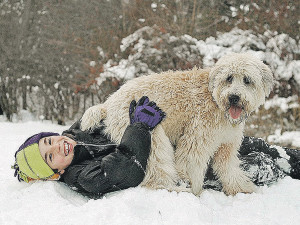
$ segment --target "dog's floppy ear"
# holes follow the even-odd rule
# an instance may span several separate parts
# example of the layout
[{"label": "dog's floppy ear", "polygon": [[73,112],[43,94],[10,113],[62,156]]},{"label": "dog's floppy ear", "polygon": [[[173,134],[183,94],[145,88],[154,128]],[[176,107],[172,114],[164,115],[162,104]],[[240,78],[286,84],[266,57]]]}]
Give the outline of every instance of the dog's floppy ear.
[{"label": "dog's floppy ear", "polygon": [[262,74],[262,81],[264,86],[265,96],[268,97],[274,86],[275,82],[271,69],[266,65],[262,62],[261,63],[261,69],[260,67]]},{"label": "dog's floppy ear", "polygon": [[216,65],[212,68],[211,69],[209,73],[209,84],[208,89],[210,92],[214,92],[213,91],[215,84],[216,77],[219,72],[220,74],[220,70],[221,71],[223,67],[220,65]]},{"label": "dog's floppy ear", "polygon": [[214,85],[216,73],[216,71],[215,66],[214,69],[213,67],[209,73],[209,81],[208,90],[211,92],[213,92]]}]

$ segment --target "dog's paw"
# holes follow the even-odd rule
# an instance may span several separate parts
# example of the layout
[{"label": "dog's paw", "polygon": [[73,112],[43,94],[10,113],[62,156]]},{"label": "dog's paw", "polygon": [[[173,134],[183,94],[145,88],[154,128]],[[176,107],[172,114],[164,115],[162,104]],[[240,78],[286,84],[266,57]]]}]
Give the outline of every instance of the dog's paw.
[{"label": "dog's paw", "polygon": [[81,119],[81,128],[84,132],[84,130],[92,129],[98,126],[101,120],[105,119],[106,117],[106,109],[103,104],[98,104],[100,105],[93,106],[86,110],[84,114]]},{"label": "dog's paw", "polygon": [[180,192],[186,192],[191,193],[192,191],[192,189],[188,187],[182,186],[171,186],[173,187],[168,187],[167,190],[171,192],[174,191],[179,193]]},{"label": "dog's paw", "polygon": [[192,192],[194,195],[199,197],[203,191],[203,185],[198,183],[197,185],[196,185],[192,183],[191,186]]},{"label": "dog's paw", "polygon": [[244,181],[231,186],[227,186],[227,185],[223,187],[223,191],[228,195],[236,195],[237,193],[241,193],[250,194],[256,191],[256,186],[253,182],[248,179]]},{"label": "dog's paw", "polygon": [[189,182],[181,179],[179,179],[177,183],[175,184],[177,185],[171,185],[165,188],[170,192],[174,191],[179,193],[180,192],[187,192],[191,193],[192,191],[191,186]]}]

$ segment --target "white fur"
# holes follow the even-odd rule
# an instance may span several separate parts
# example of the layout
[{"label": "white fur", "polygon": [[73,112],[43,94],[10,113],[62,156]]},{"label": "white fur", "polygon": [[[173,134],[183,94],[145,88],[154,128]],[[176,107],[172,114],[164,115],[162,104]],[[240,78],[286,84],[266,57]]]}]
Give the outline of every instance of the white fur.
[{"label": "white fur", "polygon": [[[126,83],[103,104],[91,108],[84,115],[82,119],[82,129],[89,129],[99,122],[103,117],[95,118],[99,109],[105,117],[106,112],[106,118],[105,123],[107,127],[106,131],[114,141],[119,142],[129,122],[128,110],[131,100],[137,100],[144,95],[148,96],[150,100],[154,101],[167,115],[166,119],[153,130],[151,152],[148,161],[146,176],[142,185],[151,188],[165,188],[178,191],[190,191],[184,187],[176,187],[179,178],[191,182],[191,191],[198,196],[202,190],[203,182],[208,163],[212,158],[214,171],[222,183],[224,192],[231,195],[241,192],[249,193],[255,191],[255,186],[239,167],[240,162],[237,156],[243,135],[245,119],[265,101],[265,97],[269,95],[273,85],[273,77],[270,69],[259,60],[248,54],[234,54],[224,57],[218,61],[215,67],[204,70],[195,68],[189,71],[170,71],[160,74],[155,74],[134,79]],[[231,94],[238,95],[241,99],[239,103],[243,109],[241,116],[236,119],[232,119],[228,112],[230,106],[228,98]],[[229,75],[233,77],[231,84],[226,81]],[[245,77],[250,80],[250,85],[244,82]]]}]

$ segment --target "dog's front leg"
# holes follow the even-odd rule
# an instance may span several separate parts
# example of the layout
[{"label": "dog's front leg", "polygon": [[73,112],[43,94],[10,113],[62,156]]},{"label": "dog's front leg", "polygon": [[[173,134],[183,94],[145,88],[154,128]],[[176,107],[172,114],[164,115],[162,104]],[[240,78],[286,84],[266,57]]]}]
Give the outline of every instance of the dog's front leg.
[{"label": "dog's front leg", "polygon": [[198,196],[202,193],[203,186],[205,174],[208,166],[208,163],[213,153],[208,150],[211,148],[205,148],[206,145],[190,138],[192,135],[184,135],[178,142],[176,148],[175,156],[176,168],[178,171],[179,175],[182,179],[191,183],[192,193]]},{"label": "dog's front leg", "polygon": [[232,143],[222,144],[217,151],[214,156],[213,163],[213,169],[216,175],[218,176],[222,183],[224,192],[229,195],[234,195],[240,192],[245,193],[251,193],[255,191],[255,186],[252,182],[241,169],[239,166],[240,165],[240,161],[237,155],[238,153],[239,146]]}]

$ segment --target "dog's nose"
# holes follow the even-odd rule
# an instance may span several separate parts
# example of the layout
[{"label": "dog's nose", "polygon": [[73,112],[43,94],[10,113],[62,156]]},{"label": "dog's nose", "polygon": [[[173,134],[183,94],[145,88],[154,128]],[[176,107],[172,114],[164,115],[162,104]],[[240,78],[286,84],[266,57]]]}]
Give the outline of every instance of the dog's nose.
[{"label": "dog's nose", "polygon": [[230,95],[229,97],[229,101],[231,105],[237,105],[240,99],[241,98],[237,95]]}]

